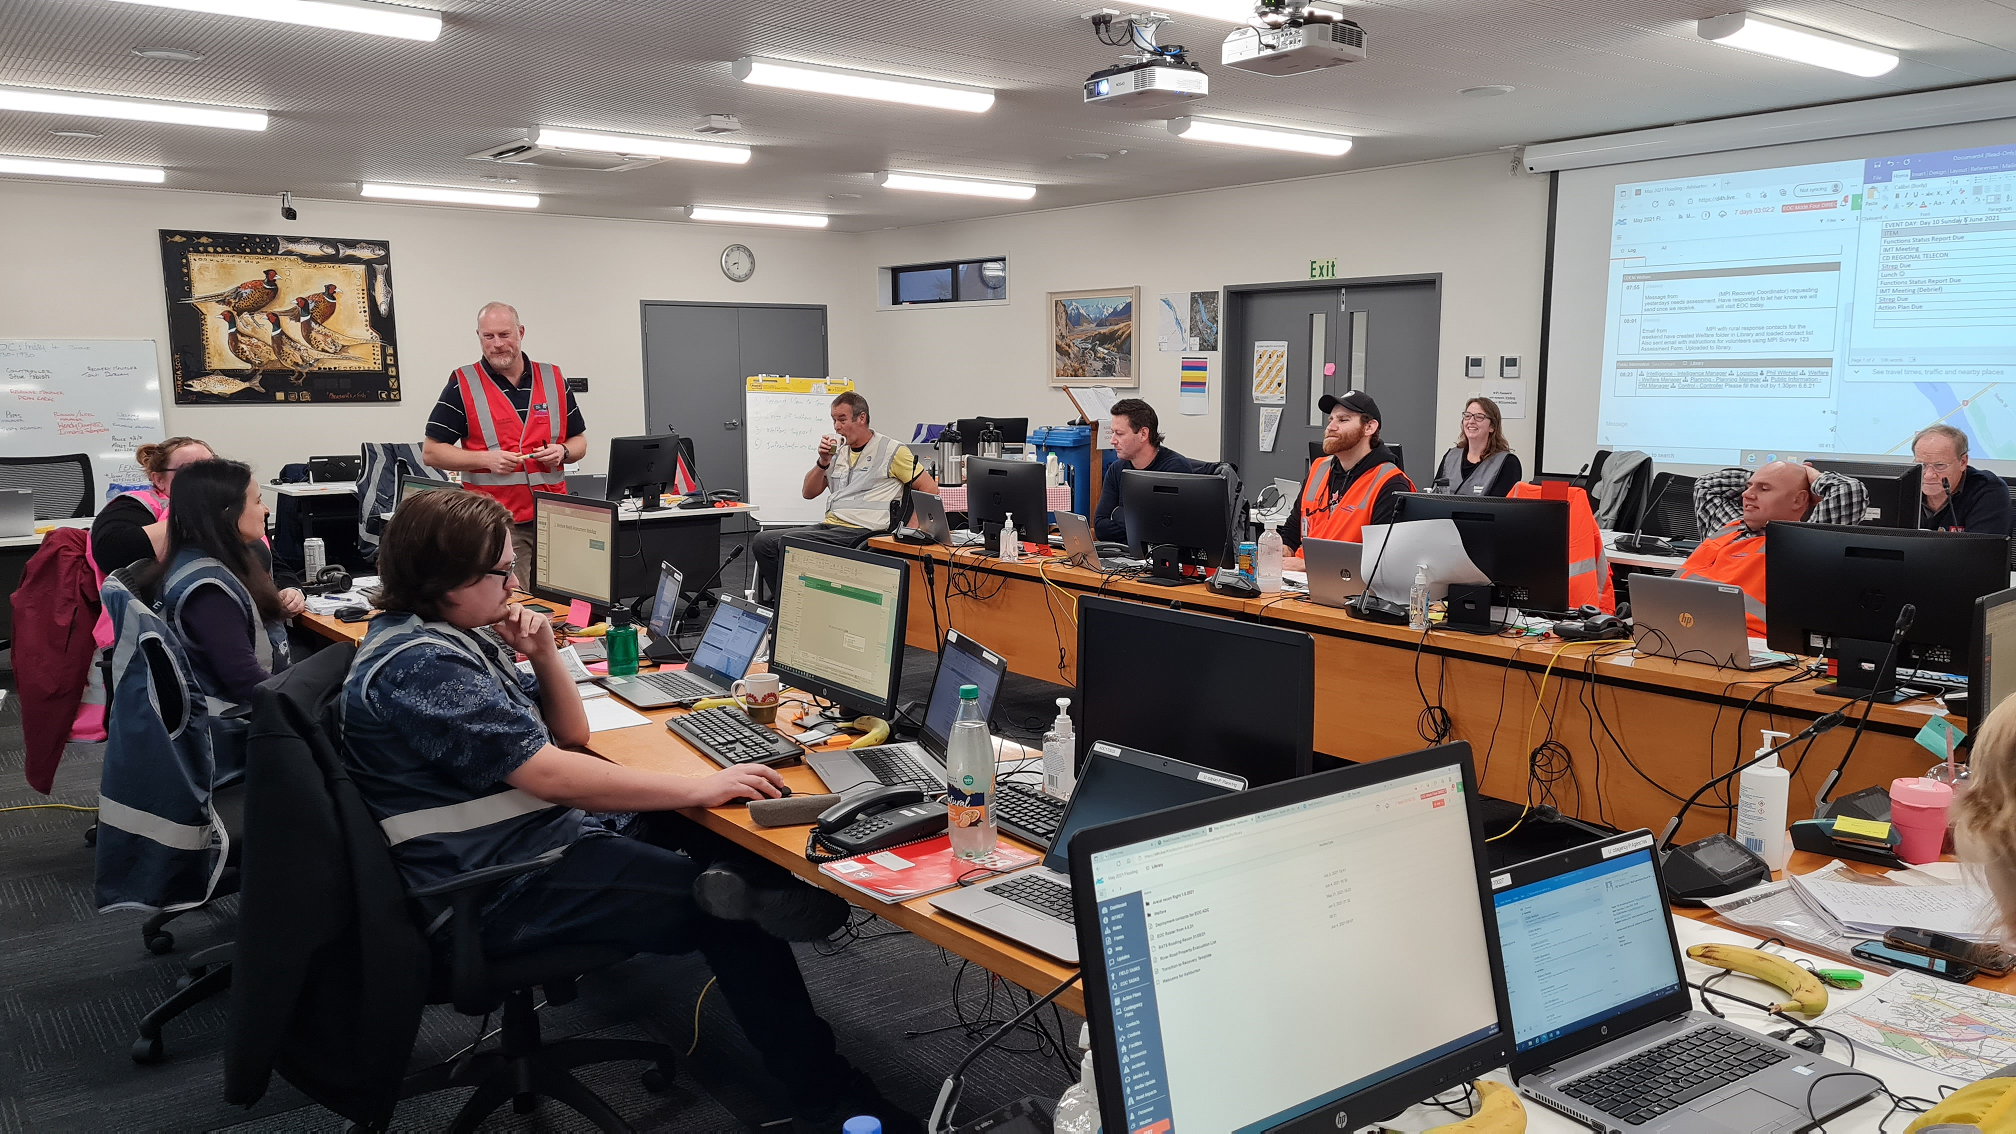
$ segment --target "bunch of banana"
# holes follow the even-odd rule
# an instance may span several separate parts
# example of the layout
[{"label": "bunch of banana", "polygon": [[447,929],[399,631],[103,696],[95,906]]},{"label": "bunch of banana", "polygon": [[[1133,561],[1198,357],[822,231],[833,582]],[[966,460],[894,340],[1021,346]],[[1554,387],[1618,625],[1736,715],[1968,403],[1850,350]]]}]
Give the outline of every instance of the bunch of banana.
[{"label": "bunch of banana", "polygon": [[876,746],[885,743],[891,734],[891,725],[886,719],[870,716],[863,716],[855,719],[849,727],[862,731],[863,735],[849,745],[850,750]]},{"label": "bunch of banana", "polygon": [[1691,946],[1686,952],[1689,957],[1707,965],[1744,974],[1766,981],[1792,996],[1793,1000],[1773,1005],[1775,1011],[1787,1012],[1798,1011],[1812,1018],[1824,1012],[1828,1004],[1828,993],[1825,985],[1814,973],[1785,957],[1752,948],[1718,943]]},{"label": "bunch of banana", "polygon": [[1526,1110],[1517,1092],[1509,1086],[1492,1080],[1480,1079],[1474,1083],[1478,1096],[1477,1109],[1470,1117],[1461,1121],[1432,1128],[1424,1134],[1523,1134],[1526,1127]]}]

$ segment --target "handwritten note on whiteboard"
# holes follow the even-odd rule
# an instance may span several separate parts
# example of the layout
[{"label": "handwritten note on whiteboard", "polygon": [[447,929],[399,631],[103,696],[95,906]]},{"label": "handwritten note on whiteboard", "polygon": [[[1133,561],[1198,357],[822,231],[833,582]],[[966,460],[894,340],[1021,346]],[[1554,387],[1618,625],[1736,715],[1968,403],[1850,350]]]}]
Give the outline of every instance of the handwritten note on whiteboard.
[{"label": "handwritten note on whiteboard", "polygon": [[0,456],[52,456],[83,452],[90,456],[99,503],[110,484],[144,484],[146,477],[132,457],[139,445],[164,439],[161,394],[155,343],[150,340],[0,339]]},{"label": "handwritten note on whiteboard", "polygon": [[832,398],[854,388],[849,379],[751,376],[745,382],[745,406],[748,501],[759,506],[763,523],[814,523],[824,518],[827,494],[808,501],[801,496],[805,472],[816,462],[820,437],[832,433],[830,406]]}]

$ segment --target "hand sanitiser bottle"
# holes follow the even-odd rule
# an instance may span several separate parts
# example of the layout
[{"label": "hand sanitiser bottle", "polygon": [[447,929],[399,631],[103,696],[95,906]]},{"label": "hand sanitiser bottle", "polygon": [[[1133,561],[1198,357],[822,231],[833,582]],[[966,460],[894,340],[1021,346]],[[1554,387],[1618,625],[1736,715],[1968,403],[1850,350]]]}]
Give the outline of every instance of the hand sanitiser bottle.
[{"label": "hand sanitiser bottle", "polygon": [[1052,1123],[1053,1134],[1099,1134],[1102,1127],[1090,1046],[1089,1025],[1081,1025],[1080,1045],[1082,1054],[1080,1079],[1067,1089],[1059,1101]]},{"label": "hand sanitiser bottle", "polygon": [[1003,522],[999,539],[999,558],[1005,562],[1017,562],[1020,558],[1021,548],[1020,537],[1015,527],[1012,515]]},{"label": "hand sanitiser bottle", "polygon": [[1429,607],[1430,585],[1427,576],[1425,566],[1420,566],[1410,591],[1409,618],[1409,626],[1411,630],[1424,631],[1429,628]]},{"label": "hand sanitiser bottle", "polygon": [[1052,726],[1042,739],[1042,776],[1043,790],[1054,797],[1068,799],[1075,787],[1075,740],[1072,720],[1068,715],[1069,698],[1057,698],[1058,713]]},{"label": "hand sanitiser bottle", "polygon": [[[1790,772],[1780,765],[1778,755],[1773,755],[1742,771],[1739,781],[1738,815],[1735,832],[1737,841],[1764,860],[1773,871],[1782,871],[1788,862],[1790,849],[1787,837],[1787,820]],[[1789,737],[1787,733],[1764,730],[1757,754],[1761,755]]]},{"label": "hand sanitiser bottle", "polygon": [[978,702],[978,686],[962,685],[959,691],[959,705],[947,750],[946,768],[948,792],[947,800],[950,842],[955,856],[975,860],[994,852],[998,830],[993,809],[995,785],[994,746]]}]

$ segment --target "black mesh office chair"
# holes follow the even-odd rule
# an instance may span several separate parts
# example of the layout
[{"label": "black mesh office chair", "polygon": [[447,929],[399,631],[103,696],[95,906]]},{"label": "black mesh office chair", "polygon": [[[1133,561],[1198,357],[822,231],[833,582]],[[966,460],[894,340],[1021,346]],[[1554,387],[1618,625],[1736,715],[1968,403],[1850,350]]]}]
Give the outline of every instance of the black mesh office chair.
[{"label": "black mesh office chair", "polygon": [[[2011,539],[2010,565],[2012,572],[2016,572],[2016,538]],[[2012,507],[2016,507],[2016,483],[2012,483],[2008,486],[2012,503]],[[2016,531],[2011,533],[2016,536]]]},{"label": "black mesh office chair", "polygon": [[1654,478],[1642,520],[1644,535],[1674,539],[1697,540],[1701,538],[1693,505],[1694,478],[1669,472],[1660,472]]},{"label": "black mesh office chair", "polygon": [[95,484],[88,453],[76,453],[56,456],[0,457],[0,488],[24,488],[33,490],[36,520],[89,517],[94,514]]}]

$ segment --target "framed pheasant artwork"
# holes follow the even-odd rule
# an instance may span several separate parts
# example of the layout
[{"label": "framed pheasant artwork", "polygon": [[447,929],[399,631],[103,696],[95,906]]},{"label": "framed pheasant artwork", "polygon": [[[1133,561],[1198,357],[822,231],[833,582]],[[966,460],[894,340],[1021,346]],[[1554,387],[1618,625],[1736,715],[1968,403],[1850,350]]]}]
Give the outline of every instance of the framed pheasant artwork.
[{"label": "framed pheasant artwork", "polygon": [[378,240],[160,230],[174,396],[177,405],[396,402],[400,400],[389,242]]}]

